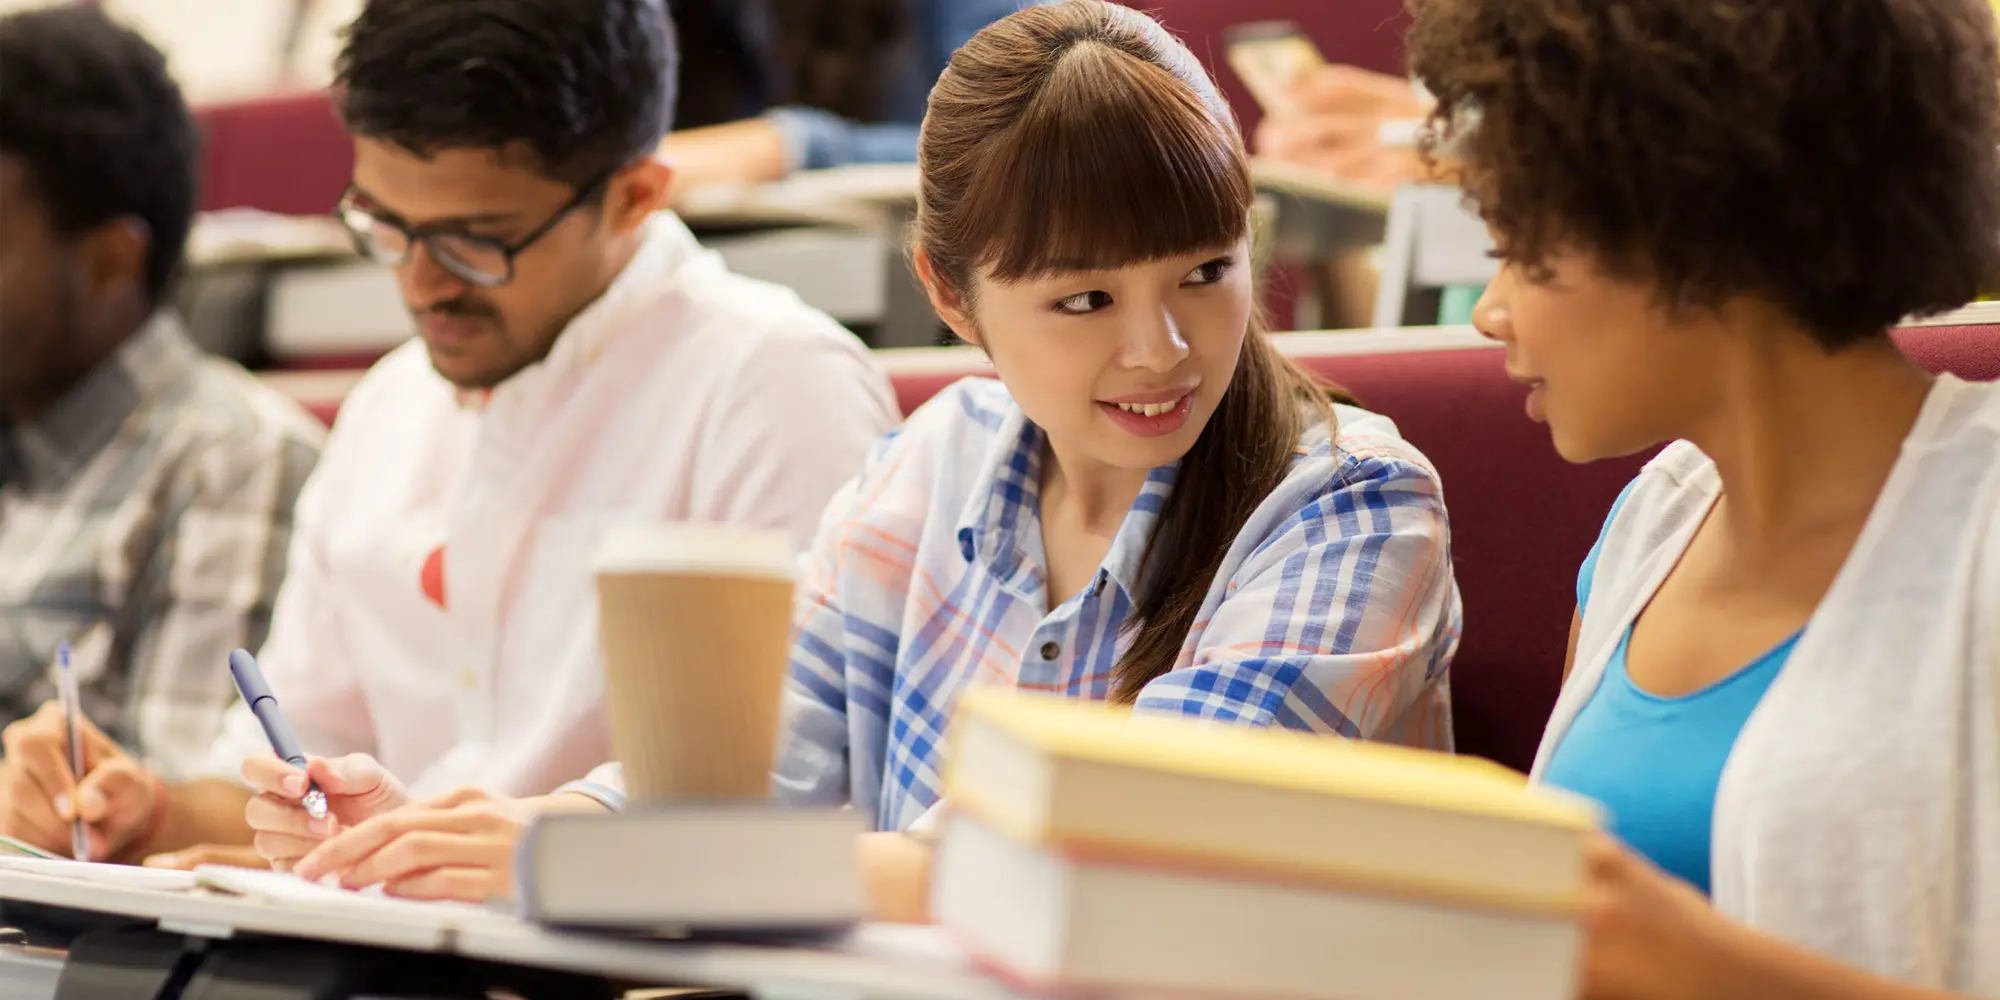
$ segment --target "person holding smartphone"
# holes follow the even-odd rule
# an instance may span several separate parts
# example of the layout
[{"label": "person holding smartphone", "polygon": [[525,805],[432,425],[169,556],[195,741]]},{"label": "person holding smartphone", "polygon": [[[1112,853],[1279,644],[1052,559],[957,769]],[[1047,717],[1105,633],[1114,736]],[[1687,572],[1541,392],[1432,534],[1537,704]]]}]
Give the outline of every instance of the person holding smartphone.
[{"label": "person holding smartphone", "polygon": [[1401,185],[1424,179],[1429,171],[1414,147],[1414,130],[1432,104],[1410,80],[1349,65],[1326,63],[1309,37],[1297,25],[1286,22],[1260,22],[1236,26],[1228,32],[1228,61],[1265,113],[1255,133],[1253,149],[1270,159],[1315,169],[1346,183],[1388,194]]}]

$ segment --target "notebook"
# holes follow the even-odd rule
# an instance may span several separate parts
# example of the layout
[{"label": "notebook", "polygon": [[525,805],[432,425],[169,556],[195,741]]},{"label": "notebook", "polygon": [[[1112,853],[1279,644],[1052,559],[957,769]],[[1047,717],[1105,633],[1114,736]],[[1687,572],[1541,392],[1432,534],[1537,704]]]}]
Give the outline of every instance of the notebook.
[{"label": "notebook", "polygon": [[19,871],[51,877],[83,880],[101,884],[169,891],[191,891],[198,885],[196,877],[193,872],[78,861],[57,857],[35,857],[0,854],[0,870]]}]

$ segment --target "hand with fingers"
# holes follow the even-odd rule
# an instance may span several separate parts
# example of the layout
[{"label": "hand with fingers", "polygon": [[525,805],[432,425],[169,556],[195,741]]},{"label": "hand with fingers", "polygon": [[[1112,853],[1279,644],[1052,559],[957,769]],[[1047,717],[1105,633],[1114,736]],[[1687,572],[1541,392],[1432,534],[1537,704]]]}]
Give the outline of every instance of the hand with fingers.
[{"label": "hand with fingers", "polygon": [[1672,1000],[1713,997],[1726,992],[1722,969],[1731,950],[1730,939],[1745,932],[1721,916],[1697,889],[1663,871],[1610,835],[1594,835],[1586,853],[1584,908],[1585,947],[1581,995],[1588,1000]]},{"label": "hand with fingers", "polygon": [[386,894],[403,898],[479,902],[512,896],[515,853],[524,830],[538,812],[532,800],[510,798],[468,788],[369,819],[329,840],[298,862],[295,873],[313,881],[332,875],[351,890],[380,885]]},{"label": "hand with fingers", "polygon": [[[245,805],[245,820],[252,830],[254,851],[274,868],[284,872],[338,831],[361,824],[372,818],[395,810],[409,802],[402,783],[370,755],[356,754],[334,759],[308,758],[308,768],[303,770],[273,755],[258,755],[245,759],[241,775],[256,795]],[[323,819],[310,816],[302,802],[310,776],[327,798],[327,815]]]},{"label": "hand with fingers", "polygon": [[1343,65],[1326,65],[1300,75],[1291,88],[1287,101],[1264,119],[1255,133],[1256,152],[1280,161],[1316,168],[1348,182],[1391,191],[1402,183],[1424,179],[1425,167],[1414,148],[1383,142],[1382,129],[1386,123],[1423,119],[1430,107],[1406,79]]},{"label": "hand with fingers", "polygon": [[48,702],[30,716],[8,725],[0,736],[5,755],[0,761],[0,831],[66,857],[72,851],[71,822],[83,820],[91,860],[114,860],[141,843],[164,802],[160,780],[86,719],[80,720],[85,771],[80,781],[70,765],[66,716],[58,703]]}]

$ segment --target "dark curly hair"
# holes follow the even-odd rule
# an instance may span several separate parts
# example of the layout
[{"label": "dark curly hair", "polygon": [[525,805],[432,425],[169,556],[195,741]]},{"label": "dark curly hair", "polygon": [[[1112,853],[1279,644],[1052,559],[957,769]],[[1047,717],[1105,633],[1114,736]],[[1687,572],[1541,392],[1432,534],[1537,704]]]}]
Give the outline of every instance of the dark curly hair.
[{"label": "dark curly hair", "polygon": [[1406,42],[1413,71],[1438,99],[1425,144],[1428,155],[1447,142],[1470,198],[1492,224],[1507,258],[1534,274],[1553,249],[1587,249],[1614,273],[1653,280],[1668,304],[1711,305],[1743,293],[1788,310],[1830,351],[1880,334],[1907,316],[1937,313],[1967,303],[2000,272],[2000,77],[1993,12],[1980,0],[1410,0],[1415,20]]},{"label": "dark curly hair", "polygon": [[151,305],[168,295],[183,261],[185,243],[196,210],[198,145],[191,115],[160,51],[136,33],[113,22],[95,5],[28,10],[0,19],[0,152],[21,159],[35,192],[60,231],[77,234],[124,215],[142,219],[151,235],[143,281]]},{"label": "dark curly hair", "polygon": [[532,150],[544,175],[574,185],[583,185],[655,149],[671,123],[678,67],[675,37],[662,0],[370,0],[349,27],[336,63],[335,104],[351,134],[386,140],[422,156],[446,149],[500,149],[518,143]]}]

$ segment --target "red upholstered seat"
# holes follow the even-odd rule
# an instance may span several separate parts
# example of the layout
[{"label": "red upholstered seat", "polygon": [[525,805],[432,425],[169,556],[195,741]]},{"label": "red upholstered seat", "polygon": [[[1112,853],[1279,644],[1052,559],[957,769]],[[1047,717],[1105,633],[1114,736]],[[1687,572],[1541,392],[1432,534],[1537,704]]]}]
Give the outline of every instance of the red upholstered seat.
[{"label": "red upholstered seat", "polygon": [[[1576,467],[1555,454],[1545,429],[1525,418],[1523,389],[1507,380],[1497,348],[1360,355],[1299,357],[1299,361],[1348,387],[1370,408],[1389,416],[1436,464],[1444,485],[1451,521],[1455,569],[1465,607],[1465,635],[1451,672],[1459,749],[1525,770],[1531,762],[1557,690],[1574,602],[1575,574],[1617,493],[1643,463],[1644,455]],[[1927,367],[1977,380],[2000,379],[2000,326],[1915,328],[1897,333],[1904,350]],[[905,413],[957,376],[928,371],[894,379]]]},{"label": "red upholstered seat", "polygon": [[322,214],[331,212],[349,181],[353,146],[335,116],[326,93],[315,93],[213,105],[194,109],[204,144],[201,206],[205,211],[244,206],[284,214]]},{"label": "red upholstered seat", "polygon": [[1454,566],[1464,606],[1465,630],[1451,673],[1458,750],[1525,769],[1531,761],[1559,684],[1574,599],[1576,573],[1615,497],[1647,456],[1577,466],[1564,461],[1552,448],[1546,428],[1526,418],[1526,390],[1506,378],[1498,348],[1304,359],[1312,369],[1351,390],[1366,407],[1394,419],[1405,437],[1425,452],[1439,470],[1451,523]]}]

